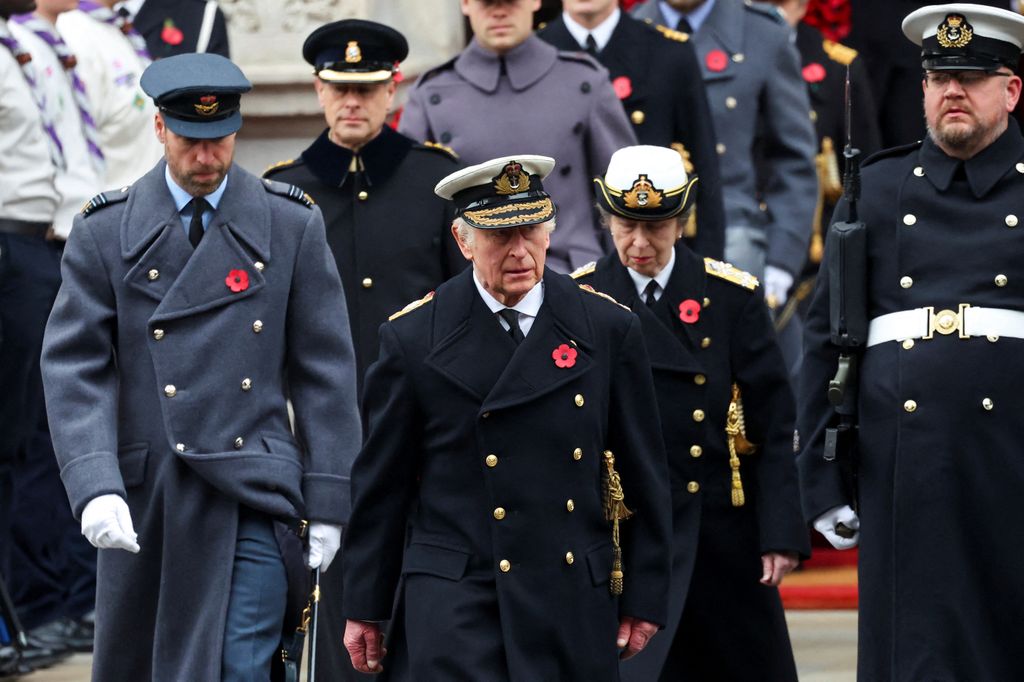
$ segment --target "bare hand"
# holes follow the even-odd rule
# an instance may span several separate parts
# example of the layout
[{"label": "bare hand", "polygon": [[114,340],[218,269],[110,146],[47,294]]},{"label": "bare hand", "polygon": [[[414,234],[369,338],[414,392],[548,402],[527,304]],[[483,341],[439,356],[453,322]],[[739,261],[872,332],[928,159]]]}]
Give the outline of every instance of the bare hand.
[{"label": "bare hand", "polygon": [[792,571],[797,567],[799,562],[797,554],[792,552],[782,553],[770,552],[762,555],[763,574],[760,580],[762,584],[773,586],[778,586],[782,583],[784,576]]},{"label": "bare hand", "polygon": [[358,671],[364,673],[380,673],[383,669],[379,662],[386,654],[386,650],[383,646],[383,636],[377,623],[348,619],[343,639],[344,646],[349,654],[353,667]]},{"label": "bare hand", "polygon": [[617,637],[617,646],[624,651],[619,655],[622,660],[629,659],[644,649],[648,642],[658,631],[658,626],[648,622],[633,617],[625,616],[621,619]]}]

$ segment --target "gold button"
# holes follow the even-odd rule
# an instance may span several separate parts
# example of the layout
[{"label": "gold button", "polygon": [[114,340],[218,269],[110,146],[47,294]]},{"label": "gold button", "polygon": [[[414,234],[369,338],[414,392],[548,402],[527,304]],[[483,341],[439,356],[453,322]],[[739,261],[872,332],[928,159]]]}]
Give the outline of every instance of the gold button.
[{"label": "gold button", "polygon": [[165,386],[164,391],[165,395],[170,398],[174,397],[176,394],[176,387],[170,384]]},{"label": "gold button", "polygon": [[164,338],[165,334],[164,330],[159,328],[153,330],[153,336],[156,340],[160,340]]},{"label": "gold button", "polygon": [[996,335],[987,335],[987,337],[986,337],[988,341],[994,343],[998,341],[1000,336]]},{"label": "gold button", "polygon": [[573,512],[575,508],[574,501],[573,499],[568,499],[566,503],[566,508],[568,512]]},{"label": "gold button", "polygon": [[365,191],[360,191],[357,196],[358,196],[359,200],[364,201],[368,199],[368,193],[364,190]]},{"label": "gold button", "polygon": [[913,339],[907,339],[902,342],[902,347],[907,350],[909,350],[913,348],[915,344],[915,343]]},{"label": "gold button", "polygon": [[704,385],[706,382],[706,376],[702,374],[697,374],[694,378],[694,383],[697,385]]},{"label": "gold button", "polygon": [[565,556],[565,560],[568,565],[572,565],[574,562],[574,556],[573,552],[569,551],[570,552],[567,552]]},{"label": "gold button", "polygon": [[744,61],[745,57],[743,53],[737,53],[733,55],[732,60],[736,63],[741,63]]},{"label": "gold button", "polygon": [[906,214],[903,218],[903,223],[907,226],[912,226],[916,224],[917,219],[915,215],[911,214]]},{"label": "gold button", "polygon": [[917,405],[916,401],[912,400],[907,400],[904,404],[904,408],[906,412],[913,412],[917,409]]},{"label": "gold button", "polygon": [[582,459],[583,453],[582,449],[580,448],[575,448],[572,455],[573,459],[578,461]]},{"label": "gold button", "polygon": [[693,411],[692,416],[693,420],[697,422],[702,422],[705,418],[705,412],[701,409],[697,409]]},{"label": "gold button", "polygon": [[485,459],[486,465],[491,468],[497,466],[498,461],[498,457],[493,454],[489,454]]},{"label": "gold button", "polygon": [[574,398],[574,401],[577,407],[582,407],[584,404],[584,397],[580,394],[576,394]]},{"label": "gold button", "polygon": [[1024,162],[1018,162],[1015,167],[1018,172],[1022,174],[1024,174]]},{"label": "gold button", "polygon": [[913,286],[913,279],[908,276],[903,276],[900,280],[900,287],[907,289]]},{"label": "gold button", "polygon": [[809,113],[809,117],[812,122],[817,122],[818,118],[818,113],[814,110],[812,109]]},{"label": "gold button", "polygon": [[645,113],[640,110],[636,110],[631,113],[630,118],[633,124],[640,125],[644,122],[645,118]]},{"label": "gold button", "polygon": [[179,444],[176,444],[175,449],[180,453],[181,453],[185,452],[186,448],[185,444],[181,443],[177,443]]},{"label": "gold button", "polygon": [[726,108],[731,109],[735,109],[737,105],[737,100],[733,97],[730,96],[725,99],[725,104]]},{"label": "gold button", "polygon": [[982,401],[982,405],[985,410],[990,411],[994,408],[994,404],[992,400],[986,397]]},{"label": "gold button", "polygon": [[367,277],[362,280],[362,287],[368,289],[372,287],[373,286],[373,282],[372,278]]},{"label": "gold button", "polygon": [[511,565],[509,561],[504,559],[499,562],[499,567],[501,571],[506,573],[510,571]]},{"label": "gold button", "polygon": [[501,507],[496,507],[493,512],[493,516],[496,520],[500,520],[504,519],[506,514],[505,509]]},{"label": "gold button", "polygon": [[707,348],[711,345],[711,341],[710,337],[704,337],[701,342],[701,347],[706,349]]},{"label": "gold button", "polygon": [[1005,221],[1007,226],[1012,227],[1018,226],[1018,219],[1016,215],[1011,214],[1006,216]]},{"label": "gold button", "polygon": [[489,412],[485,412],[482,414],[482,418],[489,418],[489,417],[491,413]]},{"label": "gold button", "polygon": [[703,301],[703,305],[706,309],[711,303],[711,302],[710,298],[706,297],[704,297]]},{"label": "gold button", "polygon": [[234,441],[234,448],[237,449],[241,449],[244,445],[244,439],[241,437],[237,437]]},{"label": "gold button", "polygon": [[923,177],[925,174],[923,167],[919,166],[918,166],[914,168],[913,172],[915,176],[919,177]]},{"label": "gold button", "polygon": [[261,320],[257,320],[253,322],[252,328],[255,333],[259,333],[262,331],[264,326]]},{"label": "gold button", "polygon": [[250,378],[244,378],[241,383],[241,389],[244,391],[248,391],[252,389],[253,383]]},{"label": "gold button", "polygon": [[693,494],[697,493],[700,489],[699,483],[695,481],[690,481],[687,485],[687,491]]},{"label": "gold button", "polygon": [[689,451],[692,458],[698,458],[702,456],[703,452],[702,447],[698,445],[692,445]]},{"label": "gold button", "polygon": [[726,151],[726,146],[722,143],[717,143],[715,148],[717,153],[722,156]]},{"label": "gold button", "polygon": [[154,281],[158,279],[160,275],[159,271],[156,269],[150,269],[147,274],[149,281]]},{"label": "gold button", "polygon": [[261,261],[257,261],[253,263],[254,267],[257,271],[261,272],[263,271],[265,267],[264,263],[260,262]]},{"label": "gold button", "polygon": [[1001,287],[1005,287],[1008,282],[1007,276],[1003,274],[998,274],[994,280],[996,286]]}]

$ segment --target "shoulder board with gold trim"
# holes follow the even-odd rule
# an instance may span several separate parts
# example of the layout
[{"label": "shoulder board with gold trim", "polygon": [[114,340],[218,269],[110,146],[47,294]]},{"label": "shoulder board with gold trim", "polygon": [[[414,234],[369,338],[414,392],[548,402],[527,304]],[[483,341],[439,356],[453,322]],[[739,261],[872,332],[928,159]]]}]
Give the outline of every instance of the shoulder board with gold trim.
[{"label": "shoulder board with gold trim", "polygon": [[594,294],[607,300],[625,310],[631,312],[628,307],[620,303],[611,296],[605,293],[595,290],[590,284],[580,284],[579,288],[592,294]]},{"label": "shoulder board with gold trim", "polygon": [[596,271],[596,261],[592,261],[581,266],[568,275],[575,280],[585,276],[592,274]]},{"label": "shoulder board with gold trim", "polygon": [[834,61],[843,65],[849,65],[858,55],[858,51],[843,44],[826,39],[823,39],[823,48],[827,55]]},{"label": "shoulder board with gold trim", "polygon": [[266,190],[271,193],[288,198],[309,208],[313,208],[315,204],[314,200],[306,193],[299,188],[292,184],[264,179],[264,185]]},{"label": "shoulder board with gold trim", "polygon": [[666,38],[679,42],[687,43],[690,39],[690,34],[685,32],[676,30],[660,25],[654,25],[657,31]]},{"label": "shoulder board with gold trim", "polygon": [[106,206],[124,201],[128,198],[129,185],[120,189],[101,193],[95,196],[84,205],[81,211],[82,216],[87,216],[99,209]]},{"label": "shoulder board with gold trim", "polygon": [[757,278],[748,272],[739,269],[728,263],[705,257],[705,264],[706,273],[750,290],[756,289],[759,283]]},{"label": "shoulder board with gold trim", "polygon": [[442,153],[452,159],[458,161],[460,156],[450,147],[437,142],[428,140],[422,143],[423,147],[433,151]]},{"label": "shoulder board with gold trim", "polygon": [[262,177],[266,177],[276,171],[291,167],[297,164],[301,159],[287,159],[272,164],[265,169],[262,174]]},{"label": "shoulder board with gold trim", "polygon": [[389,321],[392,321],[426,304],[430,302],[433,299],[435,292],[431,291],[420,299],[413,301],[397,312],[396,312],[389,316]]}]

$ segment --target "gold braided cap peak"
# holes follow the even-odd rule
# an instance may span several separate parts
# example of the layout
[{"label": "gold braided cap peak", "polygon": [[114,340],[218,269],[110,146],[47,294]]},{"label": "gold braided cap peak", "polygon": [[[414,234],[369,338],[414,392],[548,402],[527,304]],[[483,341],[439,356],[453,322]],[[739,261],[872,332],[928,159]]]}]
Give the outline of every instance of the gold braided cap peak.
[{"label": "gold braided cap peak", "polygon": [[730,264],[725,262],[706,257],[705,262],[706,273],[721,279],[725,280],[749,290],[753,290],[757,288],[759,284],[758,279],[753,275],[745,271],[741,270]]},{"label": "gold braided cap peak", "polygon": [[405,307],[389,316],[388,320],[392,321],[432,301],[435,292],[431,291],[422,298],[414,301],[405,306]]}]

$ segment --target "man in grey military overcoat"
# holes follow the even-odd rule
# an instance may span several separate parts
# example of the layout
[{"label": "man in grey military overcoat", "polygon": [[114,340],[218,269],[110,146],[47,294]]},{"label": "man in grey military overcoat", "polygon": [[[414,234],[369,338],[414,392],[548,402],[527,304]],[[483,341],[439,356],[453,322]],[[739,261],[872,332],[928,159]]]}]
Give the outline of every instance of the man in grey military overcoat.
[{"label": "man in grey military overcoat", "polygon": [[600,258],[611,246],[593,208],[590,179],[603,172],[611,156],[618,148],[637,143],[632,127],[610,83],[607,70],[585,52],[561,52],[532,34],[532,15],[540,6],[540,0],[461,0],[462,12],[468,17],[475,38],[455,59],[426,72],[412,88],[400,122],[400,132],[418,141],[433,141],[451,147],[466,164],[477,164],[499,156],[530,153],[555,157],[558,166],[545,183],[559,210],[558,230],[552,233],[547,262],[551,268],[562,273]]},{"label": "man in grey military overcoat", "polygon": [[[98,195],[77,218],[62,263],[63,282],[45,333],[42,366],[54,446],[73,511],[100,556],[93,680],[265,680],[280,641],[287,584],[275,528],[309,519],[309,566],[326,569],[337,549],[348,510],[348,472],[361,438],[356,406],[354,361],[342,284],[327,245],[321,213],[297,188],[256,178],[232,163],[235,133],[241,124],[239,96],[251,87],[240,70],[223,56],[188,54],[157,61],[143,74],[141,86],[157,103],[156,134],[165,147],[165,160],[131,186]],[[294,407],[294,435],[289,423],[287,401]]]}]

